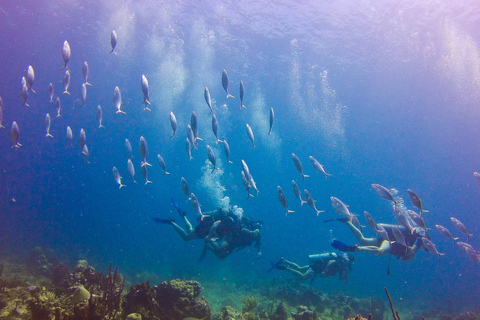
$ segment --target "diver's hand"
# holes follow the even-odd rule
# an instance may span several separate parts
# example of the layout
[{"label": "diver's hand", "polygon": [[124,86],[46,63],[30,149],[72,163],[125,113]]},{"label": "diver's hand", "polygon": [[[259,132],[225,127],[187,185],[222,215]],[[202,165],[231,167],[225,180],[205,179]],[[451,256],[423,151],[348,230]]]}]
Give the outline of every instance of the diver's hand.
[{"label": "diver's hand", "polygon": [[417,251],[410,248],[409,249],[407,253],[402,259],[403,261],[407,261],[411,260],[414,256],[416,252]]}]

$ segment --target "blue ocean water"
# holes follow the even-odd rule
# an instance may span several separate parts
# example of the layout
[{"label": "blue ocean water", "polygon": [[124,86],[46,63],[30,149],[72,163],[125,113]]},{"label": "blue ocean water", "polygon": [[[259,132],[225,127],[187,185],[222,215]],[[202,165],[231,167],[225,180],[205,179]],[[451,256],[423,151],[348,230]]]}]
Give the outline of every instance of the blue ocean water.
[{"label": "blue ocean water", "polygon": [[[338,217],[330,203],[331,195],[342,199],[364,224],[363,210],[370,212],[378,222],[395,223],[391,205],[372,190],[372,182],[396,189],[412,210],[406,190],[414,189],[424,201],[426,225],[442,224],[463,241],[467,238],[454,228],[449,217],[458,217],[474,235],[470,244],[480,249],[478,213],[480,190],[472,172],[480,170],[478,140],[480,72],[480,7],[474,0],[455,5],[448,1],[385,2],[311,1],[141,1],[121,2],[105,0],[96,2],[28,1],[5,1],[0,4],[0,95],[4,102],[4,126],[0,133],[0,240],[2,254],[23,256],[35,246],[47,246],[72,263],[83,257],[99,267],[112,261],[135,281],[154,274],[163,279],[187,277],[251,284],[292,277],[279,272],[265,273],[271,262],[281,257],[307,264],[307,255],[332,250],[329,243],[335,237],[353,245],[356,240],[342,223],[322,221]],[[390,277],[386,273],[388,258],[356,253],[356,263],[346,285],[336,279],[317,279],[312,285],[320,290],[359,296],[382,295],[386,285],[401,306],[430,307],[440,305],[462,310],[478,307],[478,266],[434,228],[429,232],[444,258],[422,251],[410,262],[392,260]],[[252,246],[220,261],[211,254],[198,263],[203,241],[183,242],[171,227],[155,224],[150,217],[179,218],[169,199],[174,197],[194,221],[195,213],[181,189],[180,178],[184,176],[206,211],[227,203],[243,208],[245,214],[263,221],[261,260]],[[232,164],[227,164],[221,146],[215,144],[209,111],[202,94],[208,86],[219,123],[219,138],[229,140]],[[186,128],[193,110],[198,115],[200,142],[191,162],[185,151]],[[313,210],[300,204],[291,191],[291,179],[311,192],[319,209],[327,211],[317,218]],[[151,184],[142,185],[138,147],[140,135],[148,141]],[[73,55],[68,64],[72,77],[69,95],[62,94],[62,43],[69,41]],[[240,175],[242,158],[246,161],[261,193],[247,200]],[[21,80],[29,65],[34,67],[36,78],[28,98],[29,107],[23,106],[19,96]],[[138,184],[130,184],[127,168],[126,137],[132,142]],[[87,61],[91,68],[86,105],[81,107],[82,62]],[[152,112],[142,111],[141,74],[149,79]],[[62,117],[58,118],[45,90],[51,82],[62,102]],[[78,144],[79,129],[85,129],[91,162],[85,165]],[[277,198],[276,185],[283,187],[293,212],[287,217]],[[9,131],[13,121],[19,123],[21,148],[12,150]],[[316,157],[333,176],[327,180],[310,166],[308,156]],[[124,114],[116,114],[112,99],[115,86],[121,88]],[[222,70],[227,69],[234,99],[227,99],[221,83]],[[205,151],[206,144],[213,146],[219,169],[212,173]],[[291,161],[292,152],[299,157],[308,176],[304,182]],[[177,135],[170,140],[169,112],[173,111],[178,119]],[[119,189],[112,176],[113,165],[118,168],[128,187]],[[103,107],[105,129],[99,129],[94,116],[97,104]],[[245,109],[241,110],[238,94],[240,79],[246,84]],[[52,117],[51,138],[45,137],[44,118],[48,111]],[[170,175],[164,176],[156,160],[157,153],[164,157]],[[111,30],[118,34],[116,54],[109,54]],[[245,131],[246,122],[252,127],[257,147],[252,148]],[[73,129],[74,145],[67,150],[66,126]],[[268,135],[270,106],[276,114],[272,135]],[[374,231],[366,229],[365,234],[374,237]]]}]

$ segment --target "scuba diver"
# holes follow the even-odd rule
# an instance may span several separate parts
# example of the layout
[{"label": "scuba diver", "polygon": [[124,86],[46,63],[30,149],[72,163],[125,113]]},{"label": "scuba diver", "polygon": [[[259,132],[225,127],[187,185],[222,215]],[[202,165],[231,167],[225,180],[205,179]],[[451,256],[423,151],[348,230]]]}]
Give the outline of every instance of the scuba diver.
[{"label": "scuba diver", "polygon": [[351,254],[342,254],[338,255],[333,252],[323,252],[325,253],[310,255],[308,257],[309,261],[309,265],[303,266],[302,267],[295,263],[282,258],[275,264],[274,263],[269,271],[275,268],[275,269],[284,270],[294,275],[298,278],[304,280],[311,279],[311,283],[317,276],[326,277],[334,276],[338,274],[340,280],[347,282],[347,278],[348,274],[352,269],[355,259]]},{"label": "scuba diver", "polygon": [[215,210],[197,216],[198,225],[194,228],[186,216],[186,212],[181,209],[174,199],[171,199],[174,206],[186,225],[184,229],[171,218],[165,219],[154,217],[152,218],[156,223],[172,225],[176,232],[181,236],[184,241],[189,241],[197,238],[205,240],[205,246],[200,258],[201,261],[209,248],[219,259],[223,259],[236,249],[239,250],[248,246],[254,243],[258,251],[258,257],[261,257],[260,240],[260,231],[262,223],[259,221],[255,221],[243,216],[241,210],[235,207],[226,210],[220,207]]}]

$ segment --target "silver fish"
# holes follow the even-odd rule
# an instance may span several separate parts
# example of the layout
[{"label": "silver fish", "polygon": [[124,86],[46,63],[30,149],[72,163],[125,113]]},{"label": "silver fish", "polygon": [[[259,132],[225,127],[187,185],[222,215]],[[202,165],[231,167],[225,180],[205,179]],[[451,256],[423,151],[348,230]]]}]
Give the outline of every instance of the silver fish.
[{"label": "silver fish", "polygon": [[132,183],[137,183],[135,179],[135,169],[132,161],[130,160],[132,159],[128,159],[127,162],[127,166],[128,172],[132,180]]},{"label": "silver fish", "polygon": [[228,78],[227,71],[224,69],[222,73],[222,85],[227,94],[227,100],[230,97],[235,98],[229,92],[229,82]]},{"label": "silver fish", "polygon": [[30,64],[27,69],[26,82],[28,90],[34,92],[35,94],[35,92],[32,88],[33,83],[35,79],[35,75],[33,67]]},{"label": "silver fish", "polygon": [[122,178],[117,168],[114,166],[112,170],[113,175],[114,179],[119,186],[119,190],[121,187],[125,187],[127,185],[123,185],[121,181]]},{"label": "silver fish", "polygon": [[216,138],[216,143],[217,145],[219,141],[223,141],[218,139],[218,122],[215,114],[212,114],[212,130]]},{"label": "silver fish", "polygon": [[248,137],[252,143],[252,148],[255,147],[254,136],[253,132],[250,126],[248,125],[250,124],[246,124],[246,130]]},{"label": "silver fish", "polygon": [[125,146],[129,154],[129,158],[132,158],[133,157],[132,148],[130,141],[127,139],[125,139]]},{"label": "silver fish", "polygon": [[22,98],[22,102],[23,102],[22,106],[26,106],[29,107],[29,105],[27,102],[28,97],[29,95],[28,90],[28,86],[27,88],[25,77],[22,77],[22,82],[20,96]]},{"label": "silver fish", "polygon": [[466,248],[465,250],[471,260],[477,263],[480,263],[480,255],[477,251],[472,248]]},{"label": "silver fish", "polygon": [[85,85],[92,85],[88,82],[89,74],[89,66],[87,62],[85,61],[82,68],[82,74],[84,81]]},{"label": "silver fish", "polygon": [[224,140],[221,140],[222,144],[223,144],[224,152],[227,158],[227,164],[229,163],[233,163],[233,162],[229,160],[230,152],[230,148],[228,143],[225,138]]},{"label": "silver fish", "polygon": [[82,104],[79,106],[85,106],[86,99],[87,95],[87,88],[85,83],[83,83],[81,89],[81,96]]},{"label": "silver fish", "polygon": [[397,243],[402,245],[403,246],[407,247],[407,246],[404,235],[403,234],[398,227],[394,226],[393,225],[392,230],[393,234]]},{"label": "silver fish", "polygon": [[20,132],[18,124],[14,121],[12,124],[12,127],[10,132],[11,140],[13,144],[12,147],[19,148],[22,146],[18,141],[19,139]]},{"label": "silver fish", "polygon": [[325,175],[326,179],[327,180],[328,180],[328,176],[330,176],[332,175],[325,172],[323,165],[318,162],[313,156],[309,156],[309,159],[313,167],[316,171],[321,173]]},{"label": "silver fish", "polygon": [[65,40],[63,44],[62,52],[62,56],[64,63],[60,70],[61,70],[67,67],[67,63],[68,63],[71,57],[71,51],[69,43]]},{"label": "silver fish", "polygon": [[424,215],[423,214],[423,212],[428,212],[428,211],[423,209],[423,205],[421,200],[417,194],[413,191],[409,189],[407,191],[409,196],[412,203],[416,208],[420,210],[420,216]]},{"label": "silver fish", "polygon": [[166,164],[164,160],[160,154],[157,154],[157,156],[158,162],[160,166],[164,172],[164,177],[166,174],[170,174],[170,173],[166,171]]},{"label": "silver fish", "polygon": [[478,183],[480,184],[480,173],[476,172],[474,172],[474,176]]},{"label": "silver fish", "polygon": [[210,110],[210,113],[208,114],[213,113],[212,103],[211,98],[208,87],[205,87],[204,93],[204,97],[207,104]]},{"label": "silver fish", "polygon": [[424,221],[422,217],[414,211],[412,210],[407,210],[407,212],[410,218],[420,227],[426,229],[426,226]]},{"label": "silver fish", "polygon": [[96,109],[96,119],[99,124],[99,127],[97,128],[105,128],[102,124],[103,118],[103,114],[102,109],[100,105],[98,105]]},{"label": "silver fish", "polygon": [[357,216],[356,215],[352,215],[351,220],[352,224],[353,224],[359,227],[359,228],[362,233],[364,225],[363,227],[362,225],[361,225],[359,220]]},{"label": "silver fish", "polygon": [[347,218],[351,218],[352,215],[349,210],[347,206],[339,199],[335,197],[331,197],[330,200],[331,198],[332,205],[336,212],[340,214],[342,216]]},{"label": "silver fish", "polygon": [[381,185],[377,184],[372,184],[371,186],[378,195],[384,199],[391,201],[396,202],[390,190]]},{"label": "silver fish", "polygon": [[404,226],[408,231],[412,231],[412,227],[410,223],[409,219],[403,211],[398,209],[398,207],[395,207],[394,209],[394,213],[397,219],[403,227]]},{"label": "silver fish", "polygon": [[3,105],[3,100],[0,96],[0,128],[6,128],[2,125],[3,119],[3,111],[4,103]]},{"label": "silver fish", "polygon": [[246,176],[249,180],[251,176],[248,166],[244,160],[242,158],[241,162],[242,164],[242,168],[245,173]]},{"label": "silver fish", "polygon": [[171,136],[170,137],[171,139],[174,135],[175,137],[177,126],[177,121],[175,116],[173,112],[170,112],[170,123],[172,128],[172,132],[173,131]]},{"label": "silver fish", "polygon": [[145,104],[144,110],[152,111],[151,110],[151,109],[147,106],[151,104],[149,100],[149,84],[147,79],[145,75],[142,74],[141,81],[141,86],[144,98],[143,99],[142,104]]},{"label": "silver fish", "polygon": [[428,252],[436,254],[439,256],[439,260],[444,254],[445,253],[439,253],[436,247],[436,245],[427,238],[423,237],[425,238],[422,238],[422,244],[428,251]]},{"label": "silver fish", "polygon": [[115,48],[117,44],[117,35],[115,31],[116,30],[112,30],[111,35],[111,44],[112,50],[108,53],[112,53],[117,54],[114,51]]},{"label": "silver fish", "polygon": [[47,113],[44,120],[44,125],[46,132],[46,137],[50,137],[53,138],[53,134],[52,136],[49,131],[50,131],[51,122],[51,118],[49,114],[50,113]]},{"label": "silver fish", "polygon": [[143,136],[140,137],[139,146],[139,153],[143,161],[142,162],[141,167],[147,166],[151,166],[152,165],[148,163],[147,159],[149,152],[148,153],[148,148],[146,140]]},{"label": "silver fish", "polygon": [[245,89],[243,81],[240,81],[240,85],[239,89],[240,99],[241,104],[240,109],[245,108],[246,108],[244,104],[243,103],[244,95],[245,93]]},{"label": "silver fish", "polygon": [[458,242],[456,243],[459,248],[463,250],[467,250],[469,248],[473,250],[474,250],[473,246],[470,245],[470,244],[463,242]]},{"label": "silver fish", "polygon": [[57,111],[57,117],[61,117],[61,101],[59,97],[57,97],[54,103],[56,111]]},{"label": "silver fish", "polygon": [[293,179],[292,181],[292,185],[293,191],[295,195],[301,202],[301,206],[303,206],[304,202],[305,203],[307,202],[302,199],[302,198],[300,190],[297,184]]},{"label": "silver fish", "polygon": [[454,238],[448,229],[440,225],[435,225],[436,228],[441,234],[450,239],[452,239],[454,244],[456,243],[456,240],[458,240],[458,237]]},{"label": "silver fish", "polygon": [[143,176],[146,180],[145,185],[147,185],[149,183],[153,183],[153,182],[149,180],[148,175],[148,171],[147,166],[141,166],[141,172]]},{"label": "silver fish", "polygon": [[269,131],[268,135],[272,134],[271,133],[274,122],[274,117],[275,119],[274,112],[274,111],[272,107],[270,109],[269,127]]},{"label": "silver fish", "polygon": [[83,128],[81,128],[79,136],[79,143],[80,149],[80,153],[83,152],[83,147],[86,143],[86,134]]},{"label": "silver fish", "polygon": [[116,113],[121,113],[126,114],[125,112],[121,110],[122,105],[122,101],[121,92],[118,86],[116,86],[114,90],[113,100],[115,108],[117,109]]},{"label": "silver fish", "polygon": [[190,193],[188,185],[184,177],[183,178],[182,176],[181,181],[182,190],[187,197],[188,198],[186,202],[189,202],[187,201],[191,200],[190,195]]},{"label": "silver fish", "polygon": [[190,125],[187,125],[187,138],[189,141],[192,147],[197,148],[195,144],[195,136],[192,129]]},{"label": "silver fish", "polygon": [[452,217],[450,218],[452,222],[458,230],[467,235],[467,242],[471,241],[470,240],[470,237],[474,235],[472,234],[470,234],[467,230],[463,223],[458,220],[458,219]]},{"label": "silver fish", "polygon": [[253,194],[252,196],[249,191],[250,191],[250,184],[248,178],[246,176],[244,171],[242,170],[241,172],[242,180],[244,187],[247,191],[247,195],[246,199],[248,199],[251,195],[253,198]]},{"label": "silver fish", "polygon": [[66,132],[66,136],[67,142],[68,143],[67,148],[70,148],[73,140],[73,136],[72,129],[71,130],[70,126],[67,126]]},{"label": "silver fish", "polygon": [[207,156],[210,162],[212,163],[213,167],[212,171],[210,172],[214,173],[213,172],[216,168],[216,157],[212,149],[208,144],[206,147]]},{"label": "silver fish", "polygon": [[87,145],[85,144],[83,147],[82,153],[84,157],[84,165],[91,162],[88,161],[88,160],[90,153]]},{"label": "silver fish", "polygon": [[364,215],[368,225],[373,229],[378,232],[377,228],[376,227],[376,223],[372,216],[366,211],[364,211]]},{"label": "silver fish", "polygon": [[70,71],[68,70],[67,69],[62,80],[62,83],[64,91],[63,94],[67,94],[70,95],[70,92],[69,94],[68,89],[70,84],[71,78]]},{"label": "silver fish", "polygon": [[185,149],[186,151],[189,156],[189,160],[190,162],[193,158],[191,154],[191,151],[193,147],[189,139],[190,138],[186,138],[185,143]]},{"label": "silver fish", "polygon": [[303,172],[302,165],[298,157],[293,153],[292,154],[292,159],[295,167],[299,173],[301,173],[303,181],[305,177],[309,177],[309,176],[304,174]]},{"label": "silver fish", "polygon": [[191,193],[190,197],[192,201],[192,205],[195,211],[201,215],[201,220],[203,220],[205,216],[204,215],[202,212],[201,205],[198,200],[195,194]]},{"label": "silver fish", "polygon": [[294,212],[293,210],[289,210],[288,207],[288,202],[283,190],[280,186],[277,186],[277,190],[278,198],[280,203],[286,210],[286,215],[287,217],[289,213]]},{"label": "silver fish", "polygon": [[385,240],[391,243],[391,241],[389,237],[388,233],[382,225],[378,224],[375,226],[377,227],[376,229],[379,235]]},{"label": "silver fish", "polygon": [[197,140],[203,140],[199,137],[198,132],[198,123],[195,111],[193,111],[191,116],[191,120],[190,123],[192,131],[194,135],[195,140],[194,142],[195,146],[197,144]]},{"label": "silver fish", "polygon": [[253,176],[249,175],[251,176],[248,178],[250,182],[251,187],[257,191],[257,197],[259,193],[259,191],[257,187],[254,179]]},{"label": "silver fish", "polygon": [[308,206],[316,211],[317,217],[318,217],[321,212],[326,212],[323,210],[319,210],[317,209],[315,204],[316,200],[314,200],[314,199],[308,191],[307,189],[304,189],[304,192],[306,200],[305,200]]},{"label": "silver fish", "polygon": [[50,103],[54,103],[53,96],[54,98],[54,87],[52,83],[49,83],[49,85],[47,91],[48,95],[50,99]]}]

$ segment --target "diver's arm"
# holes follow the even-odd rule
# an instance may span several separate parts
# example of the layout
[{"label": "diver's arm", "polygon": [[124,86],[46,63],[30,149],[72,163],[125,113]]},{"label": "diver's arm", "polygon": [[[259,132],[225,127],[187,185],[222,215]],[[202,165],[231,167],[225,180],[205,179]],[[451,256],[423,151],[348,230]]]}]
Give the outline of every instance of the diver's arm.
[{"label": "diver's arm", "polygon": [[402,260],[404,261],[408,261],[412,259],[415,255],[418,250],[422,245],[422,242],[417,239],[417,241],[410,247],[408,247],[408,250],[406,254],[403,258]]}]

